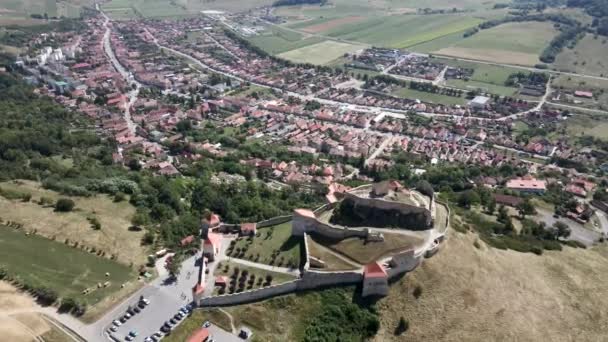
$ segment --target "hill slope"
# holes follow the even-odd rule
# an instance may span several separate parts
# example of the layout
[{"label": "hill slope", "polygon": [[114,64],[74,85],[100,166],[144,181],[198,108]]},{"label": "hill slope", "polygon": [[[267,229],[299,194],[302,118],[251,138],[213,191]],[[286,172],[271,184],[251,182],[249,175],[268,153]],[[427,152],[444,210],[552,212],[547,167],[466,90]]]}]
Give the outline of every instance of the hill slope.
[{"label": "hill slope", "polygon": [[[423,340],[464,341],[512,340],[527,341],[549,340],[554,341],[576,340],[581,341],[596,341],[604,339],[608,315],[608,288],[605,284],[608,279],[608,246],[599,246],[589,250],[566,248],[561,252],[547,252],[542,256],[492,249],[479,242],[481,248],[474,247],[475,235],[471,233],[466,235],[452,231],[443,250],[397,283],[392,286],[389,296],[381,300],[378,305],[382,324],[375,341],[419,341]],[[400,336],[394,336],[394,330],[401,316],[409,321],[410,330]],[[422,295],[416,300],[412,294],[416,286],[422,286]]]}]

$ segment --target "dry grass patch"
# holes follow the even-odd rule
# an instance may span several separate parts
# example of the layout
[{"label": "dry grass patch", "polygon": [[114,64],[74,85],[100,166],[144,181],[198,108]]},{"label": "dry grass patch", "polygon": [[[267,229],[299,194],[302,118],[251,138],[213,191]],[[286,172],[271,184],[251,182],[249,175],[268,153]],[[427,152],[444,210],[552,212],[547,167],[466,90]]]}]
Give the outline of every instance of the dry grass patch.
[{"label": "dry grass patch", "polygon": [[345,260],[344,258],[341,258],[333,253],[326,247],[314,241],[311,237],[307,235],[307,242],[310,255],[325,262],[326,266],[323,270],[331,271],[344,270],[351,270],[359,268],[354,262]]},{"label": "dry grass patch", "polygon": [[[31,202],[23,202],[19,200],[9,200],[0,196],[0,217],[5,221],[11,221],[23,224],[23,229],[27,231],[37,230],[38,234],[63,242],[66,238],[73,242],[78,240],[79,244],[105,251],[108,256],[113,254],[117,256],[117,261],[127,265],[131,263],[138,265],[145,263],[147,252],[141,245],[141,239],[144,232],[129,231],[130,221],[136,209],[126,202],[115,203],[109,196],[101,195],[90,197],[70,197],[75,203],[74,212],[58,213],[50,206],[42,206],[37,203],[43,196],[55,202],[58,198],[65,197],[53,191],[43,189],[39,183],[28,181],[0,183],[0,188],[32,194]],[[101,230],[94,230],[87,218],[95,216],[101,224]]]},{"label": "dry grass patch", "polygon": [[414,236],[395,233],[384,233],[384,241],[380,242],[367,242],[363,239],[355,237],[349,238],[343,240],[337,241],[325,238],[312,233],[311,237],[314,241],[323,245],[360,264],[366,264],[391,254],[413,248],[423,242],[423,239]]},{"label": "dry grass patch", "polygon": [[334,19],[321,23],[302,28],[302,32],[303,31],[310,33],[318,33],[326,31],[341,26],[345,24],[355,23],[364,20],[365,18],[361,16],[347,16],[349,17],[338,18]]},{"label": "dry grass patch", "polygon": [[[478,235],[451,232],[442,251],[392,286],[389,295],[378,303],[382,325],[374,341],[599,341],[605,338],[606,322],[608,318],[608,289],[605,285],[608,280],[608,247],[603,245],[588,250],[565,247],[563,251],[546,251],[542,256],[494,249],[478,240],[479,248],[473,247]],[[401,316],[410,322],[409,330],[401,336],[395,336],[394,331]],[[416,286],[422,286],[423,294],[417,299],[412,295]]]}]

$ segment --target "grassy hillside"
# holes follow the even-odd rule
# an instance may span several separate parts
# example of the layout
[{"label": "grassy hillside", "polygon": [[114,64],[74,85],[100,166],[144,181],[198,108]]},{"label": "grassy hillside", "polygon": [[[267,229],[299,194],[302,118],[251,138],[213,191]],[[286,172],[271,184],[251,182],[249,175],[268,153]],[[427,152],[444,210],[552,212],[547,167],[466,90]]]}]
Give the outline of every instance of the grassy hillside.
[{"label": "grassy hillside", "polygon": [[[418,341],[422,340],[479,341],[515,340],[522,341],[565,341],[569,340],[588,341],[602,340],[605,335],[602,323],[608,318],[608,289],[604,286],[608,269],[608,248],[602,245],[589,250],[566,248],[560,252],[546,252],[542,256],[492,249],[477,241],[479,248],[474,247],[476,236],[471,233],[465,235],[453,232],[449,236],[443,249],[431,259],[426,261],[417,269],[392,286],[389,295],[378,303],[382,324],[375,341]],[[395,329],[401,316],[409,321],[409,330],[401,336],[394,336]],[[415,287],[420,287],[421,294],[417,300],[413,294]]]}]

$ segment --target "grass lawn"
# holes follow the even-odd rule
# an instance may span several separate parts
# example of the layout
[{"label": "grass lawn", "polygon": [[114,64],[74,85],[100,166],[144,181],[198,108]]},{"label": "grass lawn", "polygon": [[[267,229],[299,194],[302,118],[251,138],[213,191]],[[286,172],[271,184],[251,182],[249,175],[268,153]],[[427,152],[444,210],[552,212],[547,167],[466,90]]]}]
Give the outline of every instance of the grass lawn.
[{"label": "grass lawn", "polygon": [[467,90],[480,89],[495,94],[506,96],[514,96],[518,89],[514,87],[508,87],[504,85],[509,76],[513,73],[520,72],[527,73],[527,72],[514,68],[490,65],[480,63],[460,61],[446,58],[435,58],[436,62],[444,63],[450,66],[473,69],[474,71],[471,77],[468,81],[463,80],[451,79],[447,80],[447,85]]},{"label": "grass lawn", "polygon": [[[145,263],[148,254],[145,248],[140,245],[144,231],[129,231],[130,221],[136,209],[127,202],[116,203],[109,197],[105,195],[99,195],[91,197],[70,197],[75,203],[75,208],[72,212],[64,213],[55,212],[51,206],[42,206],[37,203],[42,196],[50,199],[53,203],[58,199],[64,197],[53,191],[43,189],[38,182],[27,181],[18,181],[0,183],[0,188],[32,194],[32,200],[24,203],[20,200],[9,200],[0,196],[0,218],[6,221],[12,221],[22,224],[24,230],[29,231],[37,230],[38,234],[61,241],[68,239],[79,244],[105,251],[108,256],[115,254],[118,261],[127,265],[131,263],[138,265]],[[96,217],[101,225],[101,230],[94,230],[87,218]]]},{"label": "grass lawn", "polygon": [[479,31],[477,34],[462,40],[450,46],[439,49],[435,53],[443,55],[465,58],[484,60],[500,63],[504,63],[524,65],[533,65],[540,62],[538,58],[540,54],[557,32],[551,23],[537,22],[524,22],[522,23],[509,23],[500,25],[492,28]]},{"label": "grass lawn", "polygon": [[340,270],[352,270],[357,268],[356,266],[336,256],[328,251],[326,247],[314,241],[311,237],[307,235],[307,241],[310,255],[325,262],[326,266],[323,270],[331,271]]},{"label": "grass lawn", "polygon": [[323,38],[315,37],[306,37],[296,32],[286,30],[276,26],[271,26],[269,25],[265,31],[258,35],[249,37],[248,40],[265,51],[271,54],[277,54],[315,44],[325,40]]},{"label": "grass lawn", "polygon": [[412,248],[421,243],[423,239],[396,233],[384,233],[384,241],[380,242],[372,242],[366,243],[364,239],[354,237],[345,239],[340,241],[331,240],[315,234],[311,234],[311,238],[316,242],[321,244],[347,257],[358,263],[363,265],[376,260],[393,252],[396,252]]},{"label": "grass lawn", "polygon": [[557,57],[552,66],[558,70],[586,74],[591,75],[604,76],[608,75],[608,60],[604,57],[608,55],[608,41],[605,37],[586,34],[585,37],[578,42],[574,49],[565,48]]},{"label": "grass lawn", "polygon": [[229,332],[231,331],[230,319],[227,315],[216,309],[212,310],[195,309],[187,318],[183,320],[178,327],[171,331],[171,333],[163,338],[163,341],[168,342],[181,342],[186,341],[193,332],[202,326],[205,321],[209,321],[225,330]]},{"label": "grass lawn", "polygon": [[[62,242],[53,241],[37,235],[27,235],[22,231],[0,225],[0,264],[13,277],[33,286],[45,286],[57,291],[60,297],[71,297],[84,300],[90,305],[95,305],[105,297],[119,290],[121,285],[134,279],[136,273],[128,267],[102,257],[66,245]],[[109,282],[109,286],[98,288],[97,285]],[[85,289],[92,290],[89,294],[82,294]],[[104,275],[109,272],[108,278]]]},{"label": "grass lawn", "polygon": [[277,56],[297,63],[309,63],[322,65],[330,62],[342,56],[346,53],[351,53],[364,48],[363,46],[346,43],[327,40],[322,42],[281,53]]},{"label": "grass lawn", "polygon": [[391,95],[404,98],[412,99],[416,99],[420,100],[424,102],[428,102],[449,105],[455,105],[453,104],[463,105],[467,102],[465,98],[461,97],[456,97],[420,91],[408,88],[401,87],[394,90]]},{"label": "grass lawn", "polygon": [[[285,267],[289,264],[296,265],[295,267],[300,264],[301,242],[301,238],[291,237],[291,222],[287,222],[276,226],[267,227],[258,229],[256,237],[250,238],[242,238],[237,239],[233,252],[230,256],[254,261],[265,264]],[[236,251],[240,249],[246,251],[237,256]],[[282,258],[283,264],[278,263]],[[277,256],[273,258],[273,253]]]},{"label": "grass lawn", "polygon": [[574,115],[564,122],[562,123],[565,125],[567,134],[571,139],[585,135],[589,135],[601,139],[608,139],[608,122],[605,116],[597,115],[593,116],[589,115]]}]

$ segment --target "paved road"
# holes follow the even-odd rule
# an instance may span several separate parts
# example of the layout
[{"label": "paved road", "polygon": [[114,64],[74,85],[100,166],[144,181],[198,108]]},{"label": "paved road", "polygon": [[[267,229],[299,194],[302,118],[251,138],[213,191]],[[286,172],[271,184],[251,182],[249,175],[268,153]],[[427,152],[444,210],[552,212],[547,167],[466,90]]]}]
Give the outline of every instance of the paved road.
[{"label": "paved road", "polygon": [[133,121],[130,114],[130,108],[137,99],[141,85],[140,83],[135,80],[130,72],[123,67],[116,57],[110,42],[111,28],[110,19],[102,12],[105,19],[104,25],[106,28],[103,38],[103,43],[104,51],[114,67],[121,75],[125,79],[129,85],[134,84],[136,88],[130,91],[127,95],[129,99],[128,103],[125,106],[123,114],[129,130],[133,134],[135,134],[135,129],[136,125]]}]

